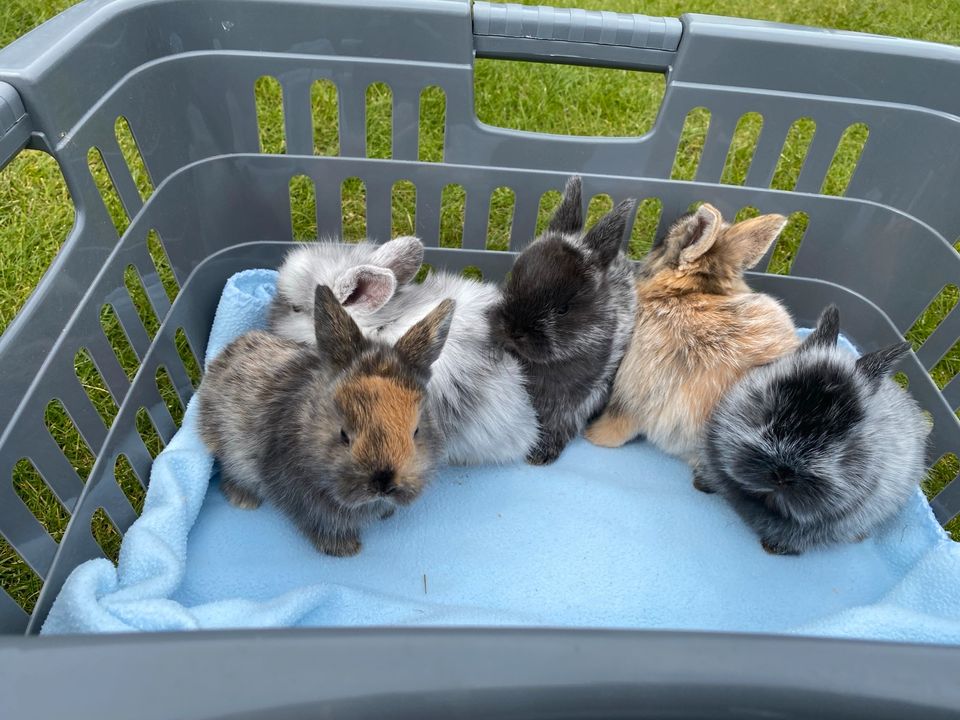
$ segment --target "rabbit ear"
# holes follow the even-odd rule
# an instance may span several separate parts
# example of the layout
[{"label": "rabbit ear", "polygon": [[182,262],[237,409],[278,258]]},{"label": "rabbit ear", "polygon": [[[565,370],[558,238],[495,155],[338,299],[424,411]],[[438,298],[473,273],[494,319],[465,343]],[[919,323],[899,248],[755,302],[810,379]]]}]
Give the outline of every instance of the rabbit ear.
[{"label": "rabbit ear", "polygon": [[620,251],[622,246],[627,223],[636,205],[636,199],[627,199],[618,204],[615,208],[602,217],[584,236],[582,242],[585,247],[589,249],[598,263],[603,267],[608,267]]},{"label": "rabbit ear", "polygon": [[583,223],[581,181],[580,176],[572,176],[566,183],[562,200],[550,221],[548,227],[549,231],[567,234],[577,234],[583,229]]},{"label": "rabbit ear", "polygon": [[711,248],[717,238],[723,222],[720,212],[710,204],[704,203],[691,215],[684,220],[680,230],[681,239],[679,261],[681,265],[693,263]]},{"label": "rabbit ear", "polygon": [[725,254],[735,266],[744,269],[752,268],[757,264],[782,231],[789,219],[779,214],[768,214],[740,222],[728,227],[721,237]]},{"label": "rabbit ear", "polygon": [[405,284],[411,281],[416,275],[423,261],[424,251],[423,243],[418,238],[411,236],[402,236],[389,241],[380,246],[372,257],[372,264],[388,269],[395,275],[397,284]]},{"label": "rabbit ear", "polygon": [[430,367],[438,358],[446,341],[452,320],[455,303],[453,299],[448,298],[444,300],[425,317],[408,330],[395,344],[396,351],[420,374],[426,374]]},{"label": "rabbit ear", "polygon": [[342,306],[329,287],[319,284],[315,290],[314,309],[314,327],[318,353],[328,359],[337,370],[344,370],[363,351],[367,343],[357,325]]},{"label": "rabbit ear", "polygon": [[856,362],[856,369],[867,378],[870,383],[875,387],[890,373],[893,367],[911,348],[911,343],[903,341],[862,356]]},{"label": "rabbit ear", "polygon": [[373,313],[383,307],[393,295],[397,286],[397,280],[393,272],[387,269],[373,265],[361,265],[347,269],[334,283],[333,293],[342,305],[352,307],[364,313]]},{"label": "rabbit ear", "polygon": [[800,346],[801,351],[817,347],[834,347],[838,340],[840,329],[840,315],[837,307],[832,304],[823,310],[818,320],[816,329],[811,332],[803,341]]}]

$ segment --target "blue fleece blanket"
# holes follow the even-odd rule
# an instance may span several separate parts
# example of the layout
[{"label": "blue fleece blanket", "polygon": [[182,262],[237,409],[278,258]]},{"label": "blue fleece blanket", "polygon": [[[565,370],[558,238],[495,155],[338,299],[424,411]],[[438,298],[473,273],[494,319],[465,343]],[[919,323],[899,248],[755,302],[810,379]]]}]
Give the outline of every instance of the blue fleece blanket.
[{"label": "blue fleece blanket", "polygon": [[[617,450],[600,449],[577,439],[551,467],[510,466],[443,469],[420,501],[365,531],[363,553],[347,560],[321,556],[274,507],[245,511],[228,506],[219,491],[214,462],[198,439],[195,404],[190,404],[181,431],[154,463],[145,509],[125,537],[117,569],[103,558],[82,564],[68,578],[42,630],[48,633],[296,626],[431,625],[566,626],[605,628],[658,628],[766,632],[960,643],[960,546],[945,537],[919,490],[905,509],[868,541],[791,557],[770,557],[722,499],[694,491],[688,467],[639,441]],[[212,331],[207,360],[241,332],[262,326],[275,281],[274,272],[255,270],[236,275],[225,288]]]}]

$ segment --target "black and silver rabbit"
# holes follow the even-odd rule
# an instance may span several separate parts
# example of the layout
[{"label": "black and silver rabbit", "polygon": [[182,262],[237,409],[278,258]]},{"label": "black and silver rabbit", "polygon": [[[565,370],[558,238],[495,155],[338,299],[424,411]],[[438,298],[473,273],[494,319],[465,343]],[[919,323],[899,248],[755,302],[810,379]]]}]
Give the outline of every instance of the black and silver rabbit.
[{"label": "black and silver rabbit", "polygon": [[793,353],[748,372],[719,403],[707,426],[705,459],[694,482],[701,491],[721,493],[760,538],[764,549],[773,554],[797,554],[818,546],[862,540],[904,505],[924,477],[926,440],[930,428],[915,400],[889,377],[892,367],[909,351],[909,344],[904,342],[858,357],[838,347],[839,312],[833,305],[823,312],[816,328]]}]

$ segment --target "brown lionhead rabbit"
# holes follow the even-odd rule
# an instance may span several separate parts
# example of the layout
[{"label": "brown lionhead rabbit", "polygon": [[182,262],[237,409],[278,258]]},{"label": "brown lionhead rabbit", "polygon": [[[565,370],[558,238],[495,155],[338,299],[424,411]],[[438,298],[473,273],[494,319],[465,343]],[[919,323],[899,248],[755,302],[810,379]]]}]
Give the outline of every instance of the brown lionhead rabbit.
[{"label": "brown lionhead rabbit", "polygon": [[234,340],[211,362],[198,393],[201,438],[221,463],[221,490],[233,505],[254,509],[266,498],[288,515],[321,552],[336,556],[355,555],[361,548],[360,531],[364,525],[416,499],[430,478],[441,452],[442,440],[424,403],[431,367],[445,343],[455,304],[445,299],[393,344],[365,338],[328,286],[317,286],[314,303],[315,348],[256,330]]},{"label": "brown lionhead rabbit", "polygon": [[729,387],[750,368],[773,361],[798,346],[793,322],[784,307],[772,297],[751,291],[742,274],[758,262],[787,223],[782,215],[766,215],[731,225],[725,222],[717,209],[706,203],[696,211],[680,218],[650,252],[637,272],[637,320],[631,341],[616,375],[608,406],[587,430],[586,437],[597,446],[617,447],[640,435],[667,452],[696,465],[701,451],[705,425],[714,407]]}]

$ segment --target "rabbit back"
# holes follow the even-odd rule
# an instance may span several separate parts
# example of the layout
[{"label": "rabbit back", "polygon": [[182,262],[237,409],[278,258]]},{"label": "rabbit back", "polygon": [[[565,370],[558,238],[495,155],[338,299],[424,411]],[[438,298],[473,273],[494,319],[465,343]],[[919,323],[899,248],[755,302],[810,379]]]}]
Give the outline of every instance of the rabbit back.
[{"label": "rabbit back", "polygon": [[448,461],[455,464],[506,463],[522,458],[536,441],[538,434],[536,415],[525,389],[523,371],[516,359],[496,348],[490,337],[489,310],[499,299],[500,291],[493,283],[480,282],[452,273],[439,271],[429,274],[421,285],[412,285],[403,296],[397,296],[384,307],[386,322],[377,336],[391,341],[439,303],[439,298],[456,298],[457,305],[444,348],[433,367],[428,389],[427,404],[444,440]]},{"label": "rabbit back", "polygon": [[303,394],[303,388],[315,374],[322,374],[319,359],[295,343],[261,331],[253,331],[242,336],[227,346],[210,364],[198,394],[200,435],[203,441],[220,460],[222,477],[237,483],[250,492],[259,495],[265,491],[261,472],[263,460],[271,444],[271,436],[276,428],[276,410],[292,407]]},{"label": "rabbit back", "polygon": [[769,362],[793,350],[798,342],[792,320],[780,303],[766,295],[750,293],[731,297],[712,295],[664,299],[646,298],[642,282],[638,286],[639,310],[632,340],[624,356],[610,398],[611,405],[639,419],[639,433],[665,451],[688,461],[694,461],[701,450],[703,429],[710,414],[724,393],[751,367]]}]

